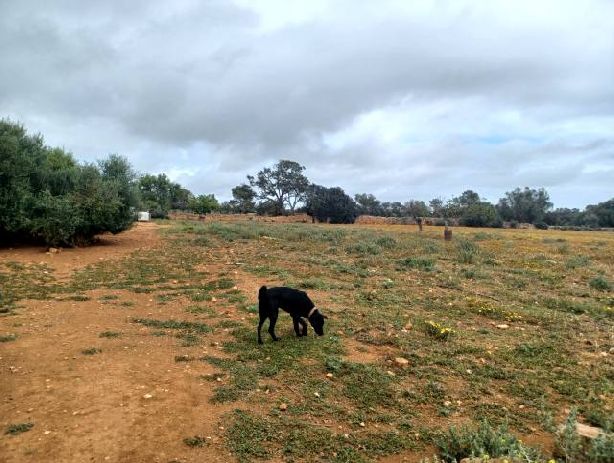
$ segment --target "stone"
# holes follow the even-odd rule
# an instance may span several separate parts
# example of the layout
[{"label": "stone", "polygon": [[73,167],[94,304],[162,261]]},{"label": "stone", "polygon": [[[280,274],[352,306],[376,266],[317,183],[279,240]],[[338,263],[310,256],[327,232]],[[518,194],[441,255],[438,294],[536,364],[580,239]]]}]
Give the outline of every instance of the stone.
[{"label": "stone", "polygon": [[395,364],[399,365],[400,366],[406,366],[409,364],[409,360],[405,358],[401,357],[396,357],[394,360]]},{"label": "stone", "polygon": [[505,324],[500,324],[496,325],[496,328],[501,329],[508,329],[509,327],[509,325]]},{"label": "stone", "polygon": [[409,331],[410,330],[413,328],[413,323],[412,325],[411,321],[409,321],[405,324],[404,329]]},{"label": "stone", "polygon": [[283,403],[279,405],[279,410],[284,411],[288,410],[287,409],[287,404]]}]

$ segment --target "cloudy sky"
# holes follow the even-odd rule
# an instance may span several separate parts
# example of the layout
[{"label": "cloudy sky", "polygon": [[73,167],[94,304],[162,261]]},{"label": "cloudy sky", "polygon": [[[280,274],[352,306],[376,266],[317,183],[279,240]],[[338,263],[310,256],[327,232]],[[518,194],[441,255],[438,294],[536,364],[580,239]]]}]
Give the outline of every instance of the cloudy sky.
[{"label": "cloudy sky", "polygon": [[214,193],[221,199],[229,199],[231,188],[266,165],[283,158],[302,162],[310,179],[319,184],[342,187],[350,194],[369,192],[384,200],[448,198],[470,187],[492,202],[517,186],[546,187],[556,206],[580,207],[614,197],[614,2],[609,0],[410,1],[310,0],[193,0],[155,1],[5,0],[0,2],[0,116],[22,122],[30,131],[43,133],[48,144],[63,146],[82,160],[95,160],[114,152],[126,156],[139,172],[164,172],[196,193]]}]

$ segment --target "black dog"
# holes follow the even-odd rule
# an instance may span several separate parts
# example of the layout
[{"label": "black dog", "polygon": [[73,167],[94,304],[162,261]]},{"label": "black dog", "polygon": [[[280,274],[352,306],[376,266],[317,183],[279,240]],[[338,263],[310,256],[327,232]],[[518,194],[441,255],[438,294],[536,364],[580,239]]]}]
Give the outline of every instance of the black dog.
[{"label": "black dog", "polygon": [[[327,317],[321,314],[310,299],[305,292],[286,287],[279,287],[267,289],[266,286],[262,286],[259,291],[259,312],[260,318],[258,326],[258,343],[263,344],[260,333],[262,325],[268,317],[270,321],[268,331],[275,342],[279,339],[275,334],[274,330],[280,307],[292,316],[294,325],[294,329],[298,337],[306,336],[308,328],[305,318],[309,321],[317,335],[323,335],[323,331],[324,321]],[[301,328],[299,331],[299,324]]]}]

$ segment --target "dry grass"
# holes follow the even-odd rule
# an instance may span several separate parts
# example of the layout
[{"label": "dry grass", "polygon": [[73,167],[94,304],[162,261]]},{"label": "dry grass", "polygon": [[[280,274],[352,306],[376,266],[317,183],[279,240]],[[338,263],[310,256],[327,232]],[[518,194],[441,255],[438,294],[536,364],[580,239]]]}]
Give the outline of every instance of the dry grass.
[{"label": "dry grass", "polygon": [[[46,299],[80,293],[92,299],[73,302],[86,304],[102,299],[104,306],[121,304],[109,291],[132,291],[135,308],[118,308],[120,342],[136,341],[145,329],[155,336],[179,336],[180,359],[199,360],[180,364],[213,369],[207,387],[213,388],[209,406],[223,428],[223,451],[230,449],[237,459],[280,458],[287,460],[366,461],[390,454],[417,455],[430,452],[452,424],[476,424],[487,421],[494,426],[504,425],[548,456],[554,443],[553,425],[562,423],[570,407],[578,407],[580,420],[612,431],[612,361],[614,237],[611,233],[522,230],[482,230],[455,228],[453,242],[444,242],[442,228],[386,225],[336,226],[302,224],[175,222],[164,230],[164,247],[80,270],[68,281],[59,285],[46,267],[29,266],[18,280],[15,273],[24,269],[0,263],[0,281],[6,286],[12,306],[35,293]],[[261,284],[303,287],[330,318],[323,338],[294,339],[289,318],[282,314],[278,327],[283,341],[258,346],[255,341],[255,293]],[[126,318],[125,310],[138,310],[142,301],[152,301],[169,311],[176,307],[182,311],[152,318],[145,312]],[[185,435],[177,444],[205,457],[217,447]],[[213,335],[216,352],[198,356],[198,349]],[[20,329],[10,327],[16,338],[3,346],[19,348]],[[408,366],[395,361],[398,356],[409,360]],[[11,319],[13,308],[2,321]]]}]

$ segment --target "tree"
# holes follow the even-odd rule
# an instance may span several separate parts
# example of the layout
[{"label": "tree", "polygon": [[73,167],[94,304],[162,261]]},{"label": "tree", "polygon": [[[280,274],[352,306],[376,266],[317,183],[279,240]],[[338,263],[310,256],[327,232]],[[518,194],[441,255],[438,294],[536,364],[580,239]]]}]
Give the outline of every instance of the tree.
[{"label": "tree", "polygon": [[526,187],[522,191],[519,187],[510,192],[506,192],[506,196],[500,200],[496,207],[499,214],[505,220],[515,220],[519,222],[528,223],[542,222],[547,211],[552,208],[552,203],[550,202],[548,193],[543,188],[537,189],[531,189]]},{"label": "tree", "polygon": [[33,240],[52,245],[72,245],[89,243],[96,234],[109,231],[117,233],[130,227],[134,219],[134,207],[138,204],[134,173],[126,160],[115,154],[97,164],[78,164],[70,154],[59,148],[45,146],[41,135],[28,135],[22,126],[8,121],[0,120],[0,236],[9,241]]},{"label": "tree", "polygon": [[303,173],[305,167],[296,162],[287,160],[281,160],[271,168],[265,168],[255,176],[247,176],[251,186],[258,188],[258,198],[263,201],[275,202],[275,214],[280,215],[284,213],[286,205],[293,214],[296,206],[305,200],[309,183],[308,179]]},{"label": "tree", "polygon": [[154,175],[146,174],[139,179],[139,187],[144,208],[148,210],[154,218],[167,218],[172,202],[172,192],[173,184],[165,174]]},{"label": "tree", "polygon": [[582,225],[583,213],[579,209],[575,208],[572,209],[568,208],[558,208],[554,210],[547,212],[544,216],[544,221],[547,225],[562,226],[577,226]]},{"label": "tree", "polygon": [[414,218],[425,217],[429,216],[429,210],[425,202],[423,201],[409,200],[404,206],[406,214],[407,215]]},{"label": "tree", "polygon": [[234,211],[235,210],[240,213],[244,213],[253,212],[255,209],[255,203],[256,193],[251,186],[246,184],[242,184],[237,186],[232,189]]},{"label": "tree", "polygon": [[484,202],[473,203],[465,207],[460,218],[460,224],[464,226],[473,227],[499,227],[502,225],[500,219],[498,219],[496,210],[493,204],[484,201]]},{"label": "tree", "polygon": [[207,195],[201,195],[191,198],[188,207],[192,212],[203,215],[211,212],[219,208],[219,204],[217,200],[213,194]]},{"label": "tree", "polygon": [[354,199],[357,204],[357,209],[359,213],[363,215],[367,215],[378,216],[383,215],[383,211],[381,203],[377,199],[373,194],[368,194],[365,193],[361,194],[355,194]]},{"label": "tree", "polygon": [[171,183],[170,188],[170,193],[171,209],[181,210],[183,211],[188,210],[190,200],[193,198],[193,194],[187,189],[182,187],[179,183]]},{"label": "tree", "polygon": [[460,218],[464,214],[466,209],[471,206],[480,203],[480,199],[479,194],[471,190],[465,190],[459,197],[455,197],[448,201],[445,207],[444,216],[449,217]]},{"label": "tree", "polygon": [[431,210],[432,215],[435,217],[444,217],[445,210],[445,206],[444,201],[440,198],[434,198],[429,202],[429,206]]},{"label": "tree", "polygon": [[328,188],[313,184],[310,188],[310,193],[307,200],[306,207],[307,213],[311,216],[322,222],[339,223],[354,223],[357,214],[355,202],[340,187]]},{"label": "tree", "polygon": [[[585,213],[586,215],[590,215],[594,217],[591,221],[596,222],[598,227],[614,227],[614,198],[610,199],[610,200],[593,205],[587,205]],[[585,221],[589,221],[586,218]]]}]

